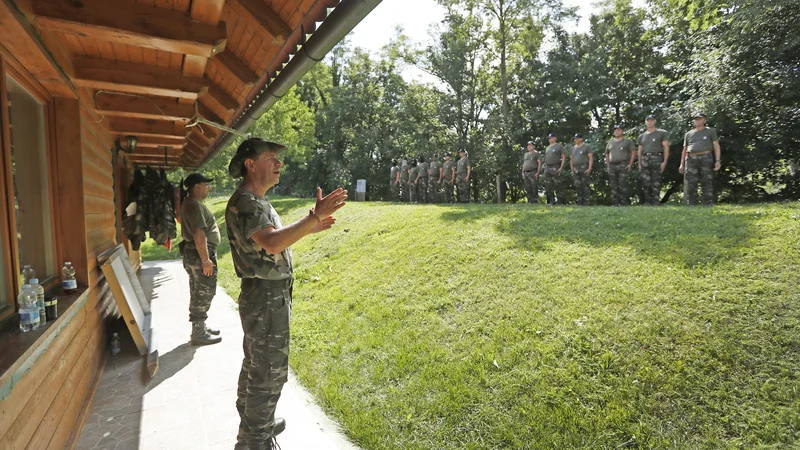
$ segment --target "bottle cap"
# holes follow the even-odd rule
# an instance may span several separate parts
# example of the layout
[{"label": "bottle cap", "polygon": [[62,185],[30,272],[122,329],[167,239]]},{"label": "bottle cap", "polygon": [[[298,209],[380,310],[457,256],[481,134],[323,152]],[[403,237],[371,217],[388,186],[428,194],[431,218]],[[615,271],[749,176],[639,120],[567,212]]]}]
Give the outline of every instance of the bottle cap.
[{"label": "bottle cap", "polygon": [[113,336],[118,336],[118,334],[119,333],[115,332],[114,331]]},{"label": "bottle cap", "polygon": [[38,284],[38,278],[32,278],[28,281],[30,281],[30,284]]},{"label": "bottle cap", "polygon": [[30,265],[24,265],[23,268],[29,268],[32,266]]},{"label": "bottle cap", "polygon": [[29,284],[25,284],[22,286],[22,290],[29,289],[31,288],[31,285]]},{"label": "bottle cap", "polygon": [[71,262],[67,261],[66,263],[65,261],[65,265],[71,265]]}]

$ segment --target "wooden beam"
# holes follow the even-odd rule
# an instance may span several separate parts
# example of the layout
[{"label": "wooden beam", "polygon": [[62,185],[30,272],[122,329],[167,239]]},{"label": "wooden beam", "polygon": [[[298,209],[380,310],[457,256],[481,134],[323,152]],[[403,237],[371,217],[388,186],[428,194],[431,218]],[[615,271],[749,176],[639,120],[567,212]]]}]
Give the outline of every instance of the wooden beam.
[{"label": "wooden beam", "polygon": [[33,12],[39,25],[45,30],[86,37],[89,36],[93,39],[125,44],[175,53],[211,57],[225,48],[227,38],[225,24],[208,25],[194,21],[181,12],[130,1],[86,0],[75,1],[55,0],[33,0]]},{"label": "wooden beam", "polygon": [[130,135],[138,137],[154,137],[162,139],[177,140],[181,141],[185,139],[188,132],[178,133],[171,122],[155,121],[151,120],[141,121],[134,121],[115,118],[108,119],[110,131],[111,135],[125,136]]},{"label": "wooden beam", "polygon": [[[137,145],[137,149],[132,153],[126,153],[130,157],[148,157],[155,156],[163,158],[164,157],[165,149],[163,148],[139,148]],[[166,148],[168,158],[169,157],[178,157],[182,154],[181,147],[177,148]]]},{"label": "wooden beam", "polygon": [[208,143],[202,139],[198,133],[190,133],[187,137],[187,141],[192,143],[196,146],[201,149],[206,149],[209,145],[209,143]]},{"label": "wooden beam", "polygon": [[205,97],[212,99],[225,110],[231,114],[239,107],[239,103],[219,86],[212,83],[208,89]]},{"label": "wooden beam", "polygon": [[[197,110],[200,116],[209,121],[222,125],[226,125],[226,121],[218,116],[206,105],[203,102],[197,101]],[[207,124],[202,125],[203,134],[209,139],[216,139],[221,133],[220,129]]]},{"label": "wooden beam", "polygon": [[137,153],[141,149],[149,149],[153,148],[160,149],[163,147],[168,147],[172,149],[181,149],[185,144],[185,142],[168,138],[164,138],[141,136],[137,136],[138,140],[137,147]]},{"label": "wooden beam", "polygon": [[273,37],[273,44],[282,45],[288,38],[291,33],[291,31],[287,24],[262,0],[228,0],[227,4],[239,17],[243,18]]},{"label": "wooden beam", "polygon": [[258,81],[259,77],[251,68],[231,51],[229,49],[217,54],[213,60],[221,67],[240,82],[245,88],[249,89]]},{"label": "wooden beam", "polygon": [[169,97],[173,97],[195,99],[208,90],[208,81],[201,78],[187,76],[177,70],[139,64],[135,63],[79,56],[74,59],[75,73],[74,80],[75,84],[83,87],[101,90],[108,90]]},{"label": "wooden beam", "polygon": [[189,153],[198,158],[202,157],[205,153],[206,152],[202,149],[197,147],[197,146],[190,142],[188,142],[184,148],[185,151]]},{"label": "wooden beam", "polygon": [[136,97],[128,95],[116,95],[108,93],[102,93],[96,96],[96,111],[106,116],[157,120],[176,121],[185,122],[195,116],[195,110],[192,104],[177,104],[175,99]]}]

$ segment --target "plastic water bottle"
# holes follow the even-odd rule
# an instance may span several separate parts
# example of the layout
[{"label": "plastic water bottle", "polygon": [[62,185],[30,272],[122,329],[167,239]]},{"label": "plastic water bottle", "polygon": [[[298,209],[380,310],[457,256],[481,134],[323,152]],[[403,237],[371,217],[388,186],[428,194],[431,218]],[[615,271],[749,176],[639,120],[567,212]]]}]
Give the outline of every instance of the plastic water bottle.
[{"label": "plastic water bottle", "polygon": [[21,331],[26,332],[32,331],[38,328],[40,323],[39,314],[39,309],[36,304],[35,293],[31,290],[31,286],[27,284],[24,284],[18,298],[18,302],[20,308],[18,312],[20,321],[20,327]]},{"label": "plastic water bottle", "polygon": [[30,280],[36,277],[35,272],[30,265],[24,265],[22,273],[23,279],[23,284],[30,284]]},{"label": "plastic water bottle", "polygon": [[36,304],[39,309],[40,325],[46,324],[47,319],[45,305],[45,293],[44,289],[38,282],[38,278],[31,278],[30,283],[32,292],[36,295]]},{"label": "plastic water bottle", "polygon": [[65,294],[72,294],[77,292],[77,282],[75,276],[75,271],[73,267],[70,262],[66,262],[62,270],[62,289]]},{"label": "plastic water bottle", "polygon": [[121,351],[121,340],[118,334],[119,333],[114,332],[112,337],[111,344],[111,351],[112,355],[118,355]]}]

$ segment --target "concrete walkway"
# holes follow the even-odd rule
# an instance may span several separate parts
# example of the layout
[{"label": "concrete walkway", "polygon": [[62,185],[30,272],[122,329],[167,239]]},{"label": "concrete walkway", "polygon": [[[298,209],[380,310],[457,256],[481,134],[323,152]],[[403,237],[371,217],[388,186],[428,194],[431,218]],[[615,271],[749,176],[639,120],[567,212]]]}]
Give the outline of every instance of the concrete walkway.
[{"label": "concrete walkway", "polygon": [[[195,347],[188,344],[191,326],[188,320],[188,278],[179,260],[145,263],[139,280],[150,299],[160,358],[159,371],[151,381],[147,375],[143,357],[139,357],[127,330],[120,333],[123,338],[123,354],[109,357],[77,449],[156,449],[231,450],[236,442],[239,419],[235,406],[237,381],[242,359],[242,331],[235,302],[219,287],[210,311],[208,324],[222,331],[223,341],[216,345]],[[283,450],[357,450],[338,430],[335,424],[328,419],[290,372],[289,381],[285,386],[276,414],[287,419],[287,429],[277,439]]]}]

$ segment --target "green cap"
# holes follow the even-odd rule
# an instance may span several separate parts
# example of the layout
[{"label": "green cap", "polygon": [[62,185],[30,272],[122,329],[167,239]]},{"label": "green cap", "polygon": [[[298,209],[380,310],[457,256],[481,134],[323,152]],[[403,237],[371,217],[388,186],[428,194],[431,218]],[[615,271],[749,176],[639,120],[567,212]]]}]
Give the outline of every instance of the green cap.
[{"label": "green cap", "polygon": [[229,175],[233,178],[238,178],[243,177],[241,170],[243,162],[247,159],[255,159],[262,153],[268,151],[279,153],[287,149],[287,147],[278,143],[270,142],[257,137],[247,139],[241,143],[229,164],[228,171]]}]

